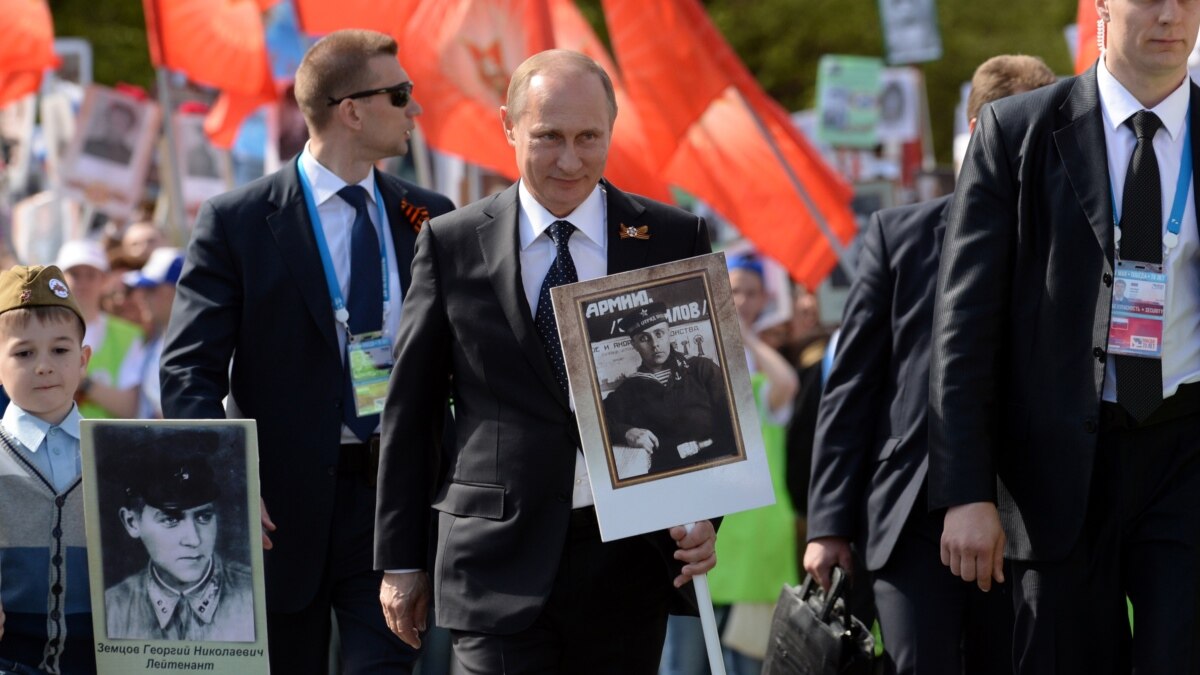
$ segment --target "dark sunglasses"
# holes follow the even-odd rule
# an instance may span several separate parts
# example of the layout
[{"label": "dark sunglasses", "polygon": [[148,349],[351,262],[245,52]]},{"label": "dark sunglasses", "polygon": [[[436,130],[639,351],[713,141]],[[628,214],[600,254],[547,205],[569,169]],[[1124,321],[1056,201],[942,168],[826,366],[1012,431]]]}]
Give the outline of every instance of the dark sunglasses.
[{"label": "dark sunglasses", "polygon": [[413,82],[405,82],[389,87],[358,92],[339,98],[328,97],[328,105],[332,106],[340,104],[343,100],[364,98],[380,94],[387,94],[390,96],[391,104],[396,107],[406,107],[410,101],[413,88]]}]

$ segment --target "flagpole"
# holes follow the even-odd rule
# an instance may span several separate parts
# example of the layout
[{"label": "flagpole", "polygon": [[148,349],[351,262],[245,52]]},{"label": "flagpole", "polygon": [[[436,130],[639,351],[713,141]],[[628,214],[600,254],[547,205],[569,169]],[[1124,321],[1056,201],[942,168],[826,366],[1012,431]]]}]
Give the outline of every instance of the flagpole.
[{"label": "flagpole", "polygon": [[854,269],[850,262],[845,248],[831,230],[827,222],[816,206],[791,166],[782,153],[766,125],[743,94],[735,86],[738,96],[782,167],[813,220],[824,236],[837,257],[838,264],[849,277],[853,279]]},{"label": "flagpole", "polygon": [[[185,224],[186,220],[183,208],[182,182],[179,173],[178,149],[175,142],[174,117],[170,104],[169,79],[166,67],[159,66],[156,71],[159,104],[162,111],[162,125],[166,147],[165,155],[169,161],[165,172],[169,179],[168,202],[168,216],[167,239],[177,246],[182,246],[188,242],[185,236]],[[163,172],[160,166],[160,179]]]}]

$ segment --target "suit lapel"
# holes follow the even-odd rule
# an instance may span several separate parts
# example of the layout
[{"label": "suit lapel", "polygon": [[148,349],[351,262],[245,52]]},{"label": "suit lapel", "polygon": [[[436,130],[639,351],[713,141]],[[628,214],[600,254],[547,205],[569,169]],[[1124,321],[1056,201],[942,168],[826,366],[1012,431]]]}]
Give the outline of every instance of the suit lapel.
[{"label": "suit lapel", "polygon": [[276,183],[277,192],[272,195],[272,202],[279,205],[279,210],[267,217],[266,221],[285,262],[319,330],[335,353],[339,351],[331,300],[323,271],[323,266],[299,180],[295,160],[280,173]]},{"label": "suit lapel", "polygon": [[490,281],[521,350],[537,375],[565,408],[569,410],[569,401],[556,380],[542,343],[534,326],[532,313],[535,309],[528,306],[522,281],[519,253],[520,248],[517,194],[518,190],[515,184],[494,199],[485,210],[486,220],[476,228]]},{"label": "suit lapel", "polygon": [[604,180],[607,203],[607,239],[608,274],[614,274],[644,267],[651,240],[628,236],[629,228],[646,227],[645,236],[654,236],[654,224],[645,219],[647,215],[644,207],[634,201],[627,195]]},{"label": "suit lapel", "polygon": [[411,268],[416,238],[416,234],[410,221],[402,207],[407,191],[398,181],[390,180],[382,172],[376,171],[376,178],[384,204],[392,237],[394,252],[396,258],[402,293],[407,294],[411,284]]},{"label": "suit lapel", "polygon": [[1096,75],[1096,65],[1076,79],[1060,110],[1070,122],[1053,134],[1071,186],[1107,259],[1113,260],[1113,215],[1105,140]]}]

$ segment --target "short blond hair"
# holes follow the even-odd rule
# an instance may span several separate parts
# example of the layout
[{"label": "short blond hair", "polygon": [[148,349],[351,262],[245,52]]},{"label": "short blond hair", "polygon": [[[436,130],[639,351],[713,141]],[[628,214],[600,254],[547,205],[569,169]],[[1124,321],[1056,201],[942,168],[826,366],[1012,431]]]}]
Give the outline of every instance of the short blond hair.
[{"label": "short blond hair", "polygon": [[608,73],[594,60],[579,52],[561,49],[552,49],[540,52],[528,58],[513,72],[508,88],[506,108],[509,119],[515,123],[524,112],[529,84],[533,77],[539,74],[573,72],[594,74],[599,78],[604,90],[611,123],[616,121],[617,107],[614,87]]},{"label": "short blond hair", "polygon": [[368,88],[369,61],[378,56],[397,57],[398,45],[394,38],[386,34],[367,30],[349,29],[332,32],[317,42],[306,52],[296,73],[294,88],[295,98],[310,130],[321,130],[329,121],[334,113],[328,101]]},{"label": "short blond hair", "polygon": [[1024,55],[999,55],[989,59],[979,66],[972,77],[970,93],[967,102],[967,120],[976,119],[983,106],[996,100],[1012,95],[1029,91],[1054,83],[1058,79],[1041,58]]},{"label": "short blond hair", "polygon": [[86,330],[86,326],[81,318],[74,312],[66,307],[58,306],[35,306],[26,308],[19,308],[0,313],[0,337],[9,337],[25,330],[31,323],[36,321],[41,324],[72,324],[78,328],[78,340],[82,343]]}]

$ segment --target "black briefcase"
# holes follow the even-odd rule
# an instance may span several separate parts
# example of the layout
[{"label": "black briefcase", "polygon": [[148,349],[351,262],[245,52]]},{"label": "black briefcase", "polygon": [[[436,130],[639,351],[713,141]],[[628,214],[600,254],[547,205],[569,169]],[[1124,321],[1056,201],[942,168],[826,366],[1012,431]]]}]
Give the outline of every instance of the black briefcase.
[{"label": "black briefcase", "polygon": [[866,626],[850,614],[846,601],[847,578],[840,568],[834,567],[830,592],[826,595],[810,574],[800,587],[785,586],[778,601],[772,620],[768,645],[762,675],[874,675],[876,662],[874,637]]}]

